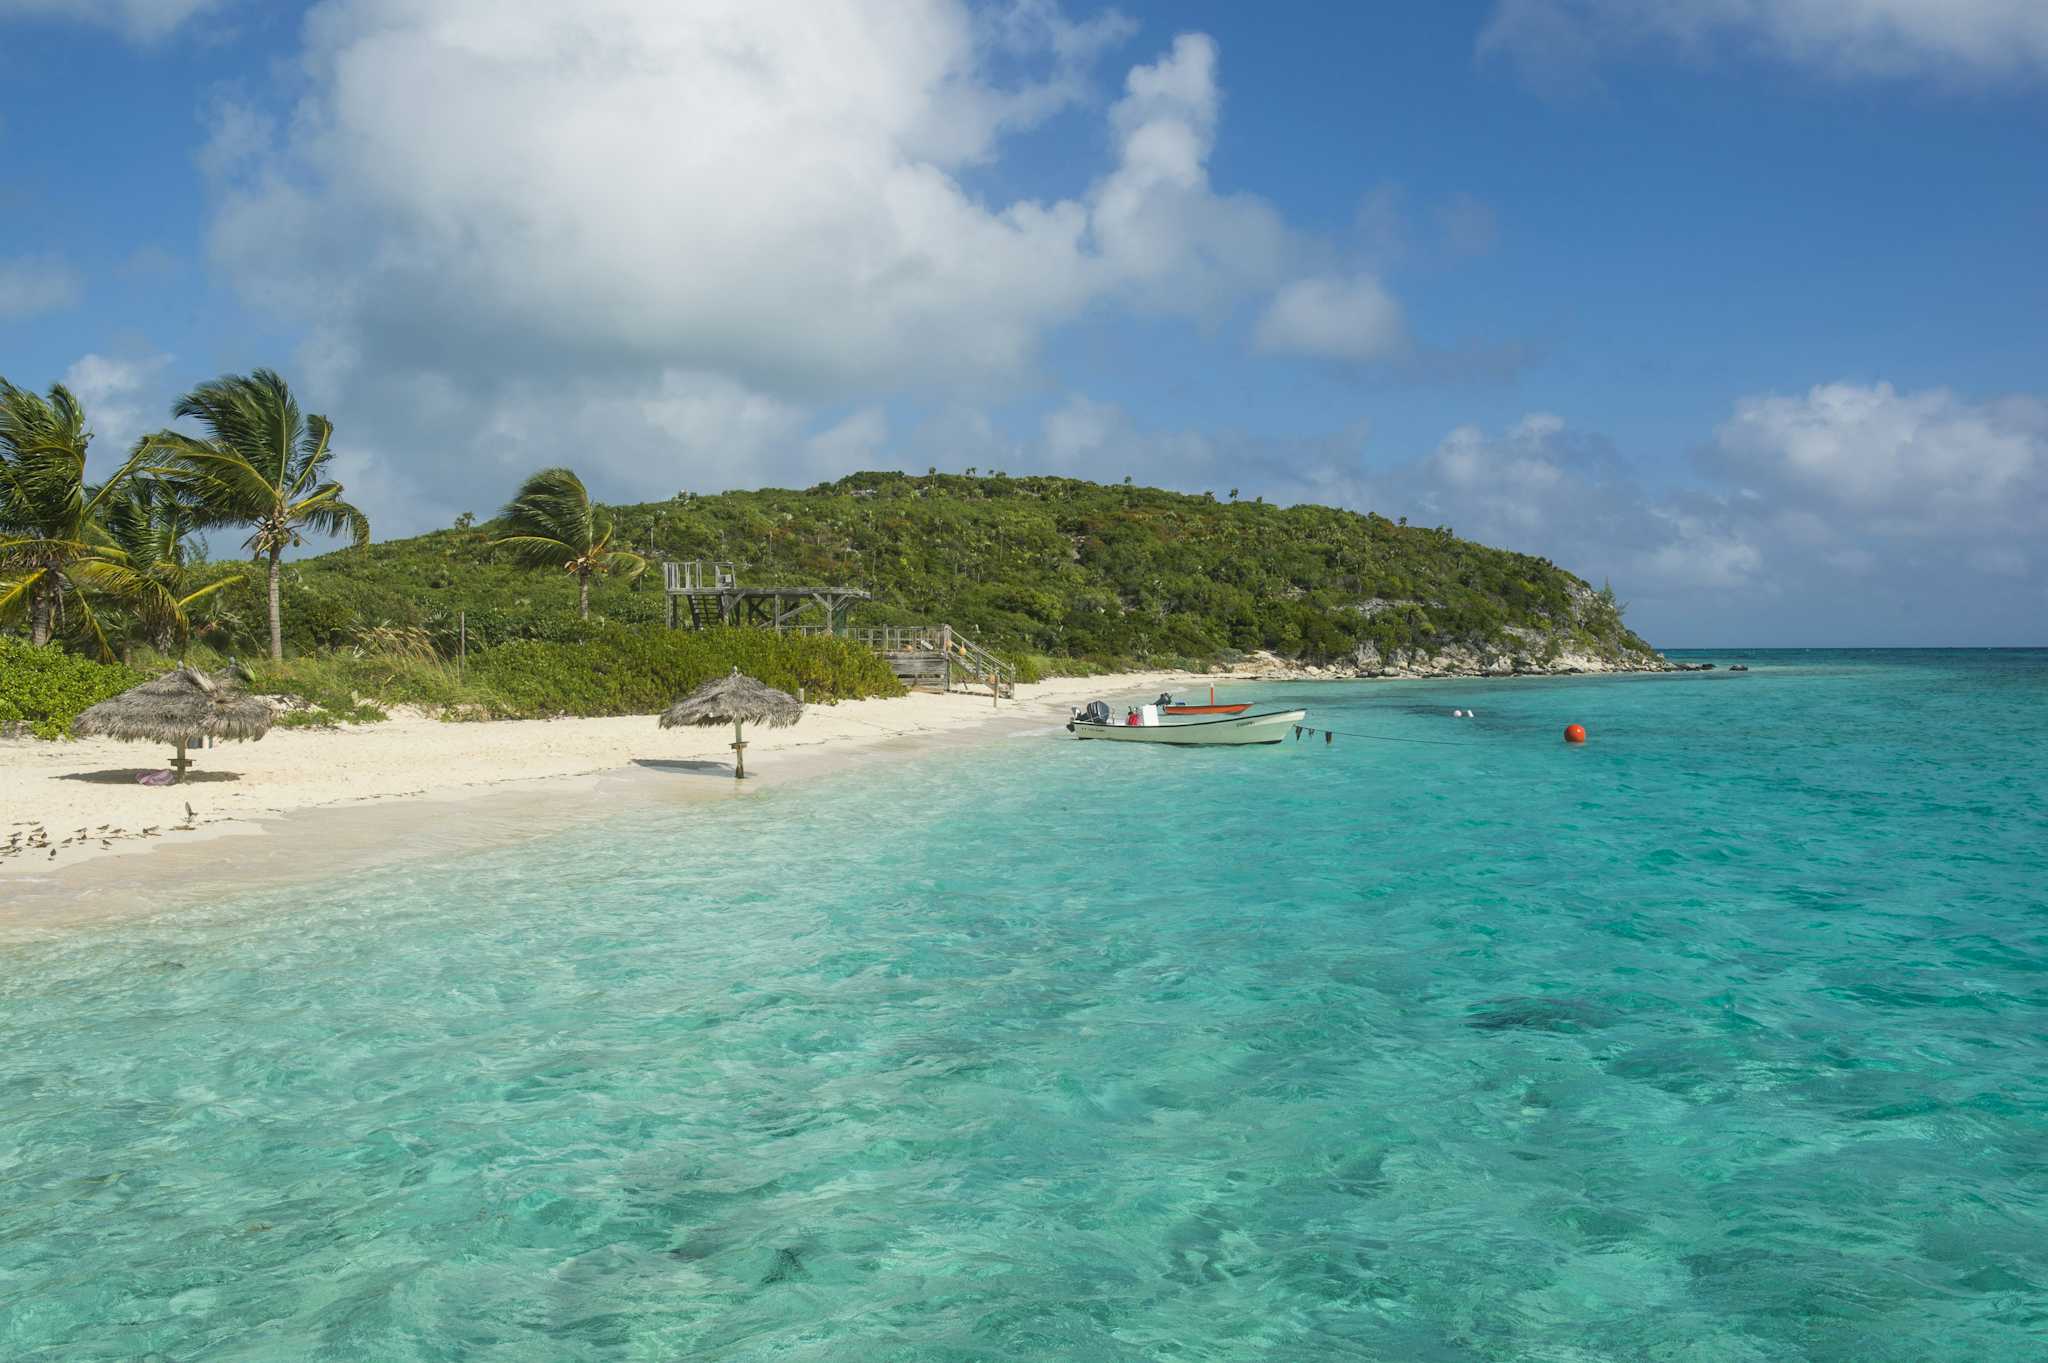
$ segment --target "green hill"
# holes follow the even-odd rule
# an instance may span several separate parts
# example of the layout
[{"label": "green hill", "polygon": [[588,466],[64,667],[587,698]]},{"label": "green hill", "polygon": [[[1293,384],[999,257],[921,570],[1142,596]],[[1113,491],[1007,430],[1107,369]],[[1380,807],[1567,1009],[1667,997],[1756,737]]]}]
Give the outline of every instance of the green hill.
[{"label": "green hill", "polygon": [[[1583,665],[1657,666],[1661,660],[1623,624],[1613,598],[1548,561],[1363,514],[1316,506],[1285,507],[1058,478],[861,473],[810,489],[738,491],[615,508],[619,543],[652,557],[736,561],[747,585],[854,585],[876,597],[855,611],[854,624],[946,621],[1034,671],[1049,667],[1224,660],[1265,649],[1293,660],[1377,669],[1452,659],[1452,670]],[[290,565],[284,582],[287,641],[295,649],[348,647],[376,626],[422,628],[444,652],[452,646],[458,612],[466,612],[472,649],[526,639],[575,641],[591,629],[574,618],[575,586],[567,574],[521,569],[490,548],[487,524],[310,557]],[[657,571],[634,582],[597,582],[592,612],[618,624],[653,625],[666,614]],[[228,644],[258,614],[256,597],[220,597],[211,639]]]}]

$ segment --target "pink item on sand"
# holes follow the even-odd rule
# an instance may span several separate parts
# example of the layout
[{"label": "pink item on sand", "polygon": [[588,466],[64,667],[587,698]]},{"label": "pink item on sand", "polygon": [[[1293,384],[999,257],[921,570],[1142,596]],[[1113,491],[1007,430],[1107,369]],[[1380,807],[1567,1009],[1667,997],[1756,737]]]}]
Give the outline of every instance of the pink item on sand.
[{"label": "pink item on sand", "polygon": [[142,773],[136,778],[138,783],[147,786],[166,786],[173,783],[174,777],[172,772],[168,770],[158,770]]}]

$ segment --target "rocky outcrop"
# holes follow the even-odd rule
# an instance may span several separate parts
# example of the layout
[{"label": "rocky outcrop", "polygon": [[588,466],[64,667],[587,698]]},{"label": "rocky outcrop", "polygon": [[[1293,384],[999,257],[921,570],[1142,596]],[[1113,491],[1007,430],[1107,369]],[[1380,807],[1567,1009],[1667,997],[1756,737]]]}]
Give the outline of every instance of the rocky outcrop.
[{"label": "rocky outcrop", "polygon": [[[1266,676],[1330,679],[1387,678],[1498,677],[1708,670],[1713,665],[1672,663],[1622,627],[1612,596],[1580,585],[1573,595],[1570,617],[1553,629],[1509,627],[1490,640],[1440,640],[1430,646],[1386,651],[1371,642],[1361,643],[1350,657],[1318,662],[1292,661],[1267,652],[1255,655],[1238,669]],[[1396,608],[1426,607],[1426,603],[1373,598],[1353,607],[1369,619]]]},{"label": "rocky outcrop", "polygon": [[1352,657],[1319,664],[1286,659],[1270,653],[1253,654],[1232,670],[1256,676],[1326,680],[1536,676],[1704,670],[1711,664],[1676,664],[1652,652],[1611,657],[1589,652],[1562,651],[1548,658],[1507,651],[1459,645],[1447,646],[1431,654],[1413,653],[1386,658],[1368,644]]}]

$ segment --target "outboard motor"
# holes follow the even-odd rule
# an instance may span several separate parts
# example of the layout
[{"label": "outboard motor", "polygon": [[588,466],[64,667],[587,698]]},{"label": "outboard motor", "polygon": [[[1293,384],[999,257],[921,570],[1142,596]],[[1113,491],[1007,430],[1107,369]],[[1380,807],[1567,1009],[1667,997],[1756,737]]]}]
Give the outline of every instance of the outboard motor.
[{"label": "outboard motor", "polygon": [[1161,693],[1155,704],[1162,709],[1173,704],[1173,699],[1170,693]]},{"label": "outboard motor", "polygon": [[1095,700],[1088,704],[1082,714],[1082,718],[1087,722],[1106,725],[1110,722],[1111,714],[1109,707],[1106,702]]}]

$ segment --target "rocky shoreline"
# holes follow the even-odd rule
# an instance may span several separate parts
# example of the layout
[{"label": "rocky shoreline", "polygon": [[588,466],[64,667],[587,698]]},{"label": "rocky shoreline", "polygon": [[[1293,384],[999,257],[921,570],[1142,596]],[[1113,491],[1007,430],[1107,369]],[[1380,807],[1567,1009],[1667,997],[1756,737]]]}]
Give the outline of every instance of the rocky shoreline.
[{"label": "rocky shoreline", "polygon": [[1403,679],[1494,678],[1715,671],[1715,663],[1676,663],[1656,653],[1629,653],[1616,657],[1566,651],[1548,660],[1454,644],[1429,655],[1403,655],[1385,659],[1368,646],[1351,659],[1322,664],[1306,663],[1265,652],[1253,655],[1230,669],[1233,674],[1264,681]]}]

